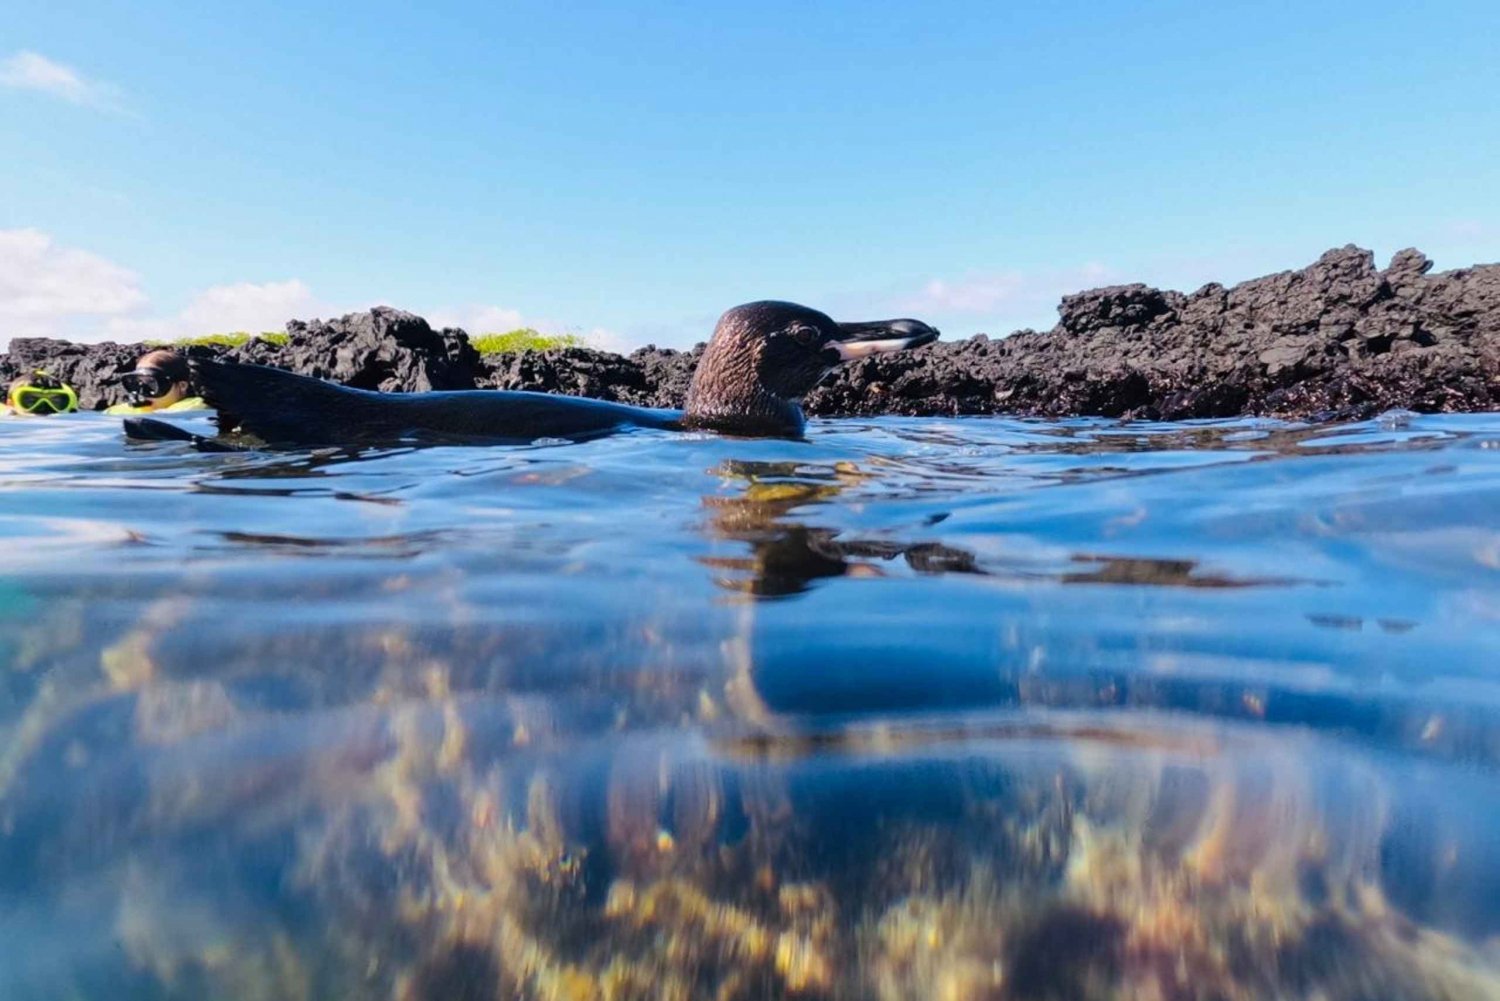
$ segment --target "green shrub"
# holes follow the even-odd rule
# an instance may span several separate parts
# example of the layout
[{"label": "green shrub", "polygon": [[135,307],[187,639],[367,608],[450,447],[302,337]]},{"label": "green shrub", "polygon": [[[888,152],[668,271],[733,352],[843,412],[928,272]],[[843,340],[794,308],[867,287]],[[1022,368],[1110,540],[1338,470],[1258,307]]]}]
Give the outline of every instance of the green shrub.
[{"label": "green shrub", "polygon": [[503,333],[488,333],[471,337],[470,342],[481,355],[495,355],[520,352],[527,350],[545,350],[557,348],[579,347],[583,345],[582,339],[574,334],[544,335],[531,328],[522,328]]},{"label": "green shrub", "polygon": [[[532,328],[521,328],[503,333],[487,333],[471,337],[471,343],[481,355],[497,355],[532,350],[542,350],[584,346],[583,338],[570,334],[545,335]],[[289,339],[286,333],[273,331],[256,334],[240,331],[183,338],[171,341],[153,340],[144,342],[149,347],[219,346],[229,348],[241,346],[253,338],[277,345],[285,345]]]},{"label": "green shrub", "polygon": [[276,331],[269,331],[254,335],[242,332],[217,333],[193,337],[180,338],[172,341],[150,340],[144,342],[146,346],[155,348],[168,347],[207,346],[238,347],[254,338],[276,345],[285,345],[288,340],[288,333]]}]

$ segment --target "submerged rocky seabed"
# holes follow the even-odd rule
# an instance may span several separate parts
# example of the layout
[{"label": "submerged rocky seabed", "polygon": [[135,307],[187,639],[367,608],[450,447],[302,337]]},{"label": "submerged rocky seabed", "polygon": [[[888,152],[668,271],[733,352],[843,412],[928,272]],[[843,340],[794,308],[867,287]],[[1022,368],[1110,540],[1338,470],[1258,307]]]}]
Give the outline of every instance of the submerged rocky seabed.
[{"label": "submerged rocky seabed", "polygon": [[642,433],[574,446],[204,456],[175,445],[125,446],[112,422],[86,415],[0,427],[0,524],[12,551],[0,587],[0,996],[106,998],[1489,998],[1500,994],[1500,696],[1494,668],[1500,647],[1500,418],[1389,418],[1351,427],[936,421],[815,423],[806,444]]},{"label": "submerged rocky seabed", "polygon": [[[99,844],[69,836],[71,825],[124,824],[112,837],[150,843],[71,906],[98,912],[75,918],[107,922],[124,955],[99,957],[72,985],[86,996],[113,996],[122,977],[143,996],[494,998],[980,998],[1493,997],[1500,984],[1493,951],[1416,920],[1400,906],[1408,865],[1441,871],[1444,857],[1381,859],[1412,817],[1399,792],[1356,763],[1321,761],[1317,741],[1275,740],[1232,728],[1004,716],[905,728],[854,726],[815,733],[677,738],[589,728],[577,734],[525,699],[419,695],[421,704],[342,711],[294,721],[244,717],[219,686],[200,682],[133,700],[135,763],[151,772],[136,810],[122,817],[81,802],[51,835],[61,842],[20,863],[33,879],[76,867]],[[699,718],[729,711],[701,691],[688,704],[635,707]],[[1445,889],[1441,872],[1416,874],[1417,894]],[[237,828],[205,853],[198,843],[204,828]],[[316,753],[291,729],[316,731]],[[441,690],[443,672],[428,670],[425,684]]]},{"label": "submerged rocky seabed", "polygon": [[[1188,295],[1136,284],[1089,290],[1062,299],[1058,326],[1047,332],[1022,331],[994,340],[982,335],[944,341],[916,352],[872,358],[836,370],[805,402],[812,415],[919,415],[1003,414],[1057,417],[1084,415],[1172,420],[1258,415],[1322,419],[1363,419],[1397,407],[1422,412],[1482,412],[1500,409],[1500,263],[1431,274],[1432,262],[1416,250],[1403,250],[1381,271],[1369,251],[1351,246],[1327,252],[1311,265],[1226,287],[1212,283]],[[419,316],[381,307],[332,321],[290,321],[285,346],[258,340],[232,350],[196,346],[191,352],[271,365],[368,389],[399,391],[492,388],[558,392],[655,407],[681,408],[703,346],[687,352],[646,348],[625,356],[579,348],[481,358],[462,329],[433,330]],[[16,338],[0,360],[0,378],[44,367],[77,388],[83,408],[98,409],[125,400],[119,378],[143,351],[141,345],[78,345],[40,338]]]}]

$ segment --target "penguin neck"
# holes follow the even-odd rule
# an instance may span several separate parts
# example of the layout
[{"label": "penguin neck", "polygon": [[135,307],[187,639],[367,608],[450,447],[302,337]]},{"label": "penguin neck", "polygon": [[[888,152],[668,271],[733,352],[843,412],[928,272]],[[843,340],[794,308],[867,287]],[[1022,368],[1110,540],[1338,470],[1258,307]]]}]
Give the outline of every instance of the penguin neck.
[{"label": "penguin neck", "polygon": [[775,395],[763,385],[756,374],[756,359],[743,352],[715,350],[719,346],[711,344],[698,365],[688,392],[683,420],[684,426],[751,435],[799,436],[806,423],[799,403]]}]

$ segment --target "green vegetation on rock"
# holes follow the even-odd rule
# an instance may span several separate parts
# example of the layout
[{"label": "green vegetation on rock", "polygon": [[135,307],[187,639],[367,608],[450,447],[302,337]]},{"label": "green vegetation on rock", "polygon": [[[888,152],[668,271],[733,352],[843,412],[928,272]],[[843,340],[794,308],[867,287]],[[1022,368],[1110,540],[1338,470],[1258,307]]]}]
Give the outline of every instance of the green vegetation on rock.
[{"label": "green vegetation on rock", "polygon": [[[544,350],[585,346],[582,337],[570,334],[545,335],[532,328],[520,328],[502,333],[487,333],[471,337],[470,342],[481,355],[499,355],[532,350]],[[242,346],[254,338],[275,345],[285,345],[289,339],[286,333],[273,331],[256,334],[238,331],[167,340],[149,340],[144,343],[152,348],[167,347],[211,346],[230,348]]]},{"label": "green vegetation on rock", "polygon": [[182,338],[170,341],[158,340],[149,340],[144,343],[151,347],[173,347],[206,346],[238,347],[253,339],[258,339],[274,345],[285,345],[288,340],[288,333],[276,331],[269,331],[256,334],[241,331]]},{"label": "green vegetation on rock", "polygon": [[480,355],[495,355],[513,353],[529,350],[546,350],[558,348],[580,347],[584,344],[580,337],[568,334],[558,335],[544,335],[532,328],[520,328],[504,333],[487,333],[471,337],[470,342]]}]

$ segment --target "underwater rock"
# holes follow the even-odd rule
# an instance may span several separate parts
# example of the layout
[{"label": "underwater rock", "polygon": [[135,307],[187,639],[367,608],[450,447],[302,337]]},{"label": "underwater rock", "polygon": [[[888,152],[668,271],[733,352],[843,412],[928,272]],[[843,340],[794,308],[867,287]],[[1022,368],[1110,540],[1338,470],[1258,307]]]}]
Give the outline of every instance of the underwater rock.
[{"label": "underwater rock", "polygon": [[[1171,420],[1248,415],[1355,419],[1398,408],[1426,413],[1500,410],[1500,263],[1430,274],[1431,262],[1414,248],[1398,252],[1384,271],[1377,269],[1372,252],[1351,245],[1329,251],[1305,268],[1258,278],[1227,288],[1214,282],[1188,294],[1138,284],[1099,288],[1063,297],[1058,325],[1047,331],[939,342],[918,352],[879,356],[843,366],[807,397],[804,410],[813,415],[908,415],[1009,414],[1053,417],[1087,415]],[[567,393],[647,406],[681,407],[703,346],[687,351],[646,347],[625,356],[580,347],[481,358],[461,329],[433,330],[421,317],[384,306],[329,321],[289,321],[287,345],[255,340],[234,349],[195,347],[189,351],[272,365],[370,390],[407,391],[485,387]],[[0,358],[0,377],[44,366],[76,387],[83,408],[101,408],[124,398],[115,381],[145,348],[111,343],[85,346],[47,339],[17,338]]]}]

